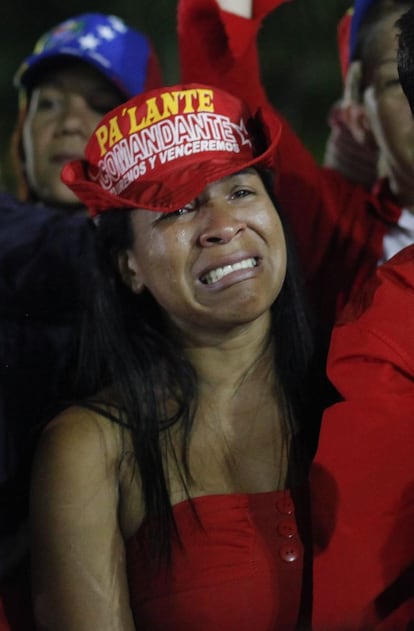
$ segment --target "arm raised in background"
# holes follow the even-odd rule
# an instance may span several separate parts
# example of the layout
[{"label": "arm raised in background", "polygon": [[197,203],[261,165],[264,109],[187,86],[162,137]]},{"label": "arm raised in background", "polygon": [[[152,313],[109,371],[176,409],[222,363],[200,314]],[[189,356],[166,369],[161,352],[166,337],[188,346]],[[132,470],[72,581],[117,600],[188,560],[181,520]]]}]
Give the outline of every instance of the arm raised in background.
[{"label": "arm raised in background", "polygon": [[[282,132],[275,159],[275,190],[282,209],[288,217],[306,277],[316,295],[315,302],[326,320],[330,321],[347,300],[360,265],[360,244],[367,241],[371,227],[367,213],[369,191],[349,181],[339,172],[321,167],[292,129],[287,121],[273,107],[273,114],[282,120]],[[212,84],[234,94],[245,101],[254,114],[259,107],[270,107],[260,73],[260,63],[257,46],[257,35],[263,20],[269,13],[283,4],[284,0],[252,0],[252,18],[247,18],[223,9],[234,7],[236,0],[220,0],[222,7],[214,0],[178,0],[178,28],[180,59],[183,82],[199,81]],[[389,213],[401,212],[393,209]]]},{"label": "arm raised in background", "polygon": [[134,631],[135,627],[130,609],[126,570],[124,542],[118,521],[120,498],[120,466],[122,437],[117,425],[91,411],[73,407],[54,419],[43,432],[35,457],[31,489],[31,549],[33,573],[33,603],[36,621],[40,631]]},{"label": "arm raised in background", "polygon": [[287,0],[222,0],[178,0],[178,30],[181,73],[183,82],[196,81],[212,84],[232,92],[247,102],[252,111],[267,101],[266,93],[261,81],[260,65],[256,41],[257,33],[264,18],[277,7]]}]

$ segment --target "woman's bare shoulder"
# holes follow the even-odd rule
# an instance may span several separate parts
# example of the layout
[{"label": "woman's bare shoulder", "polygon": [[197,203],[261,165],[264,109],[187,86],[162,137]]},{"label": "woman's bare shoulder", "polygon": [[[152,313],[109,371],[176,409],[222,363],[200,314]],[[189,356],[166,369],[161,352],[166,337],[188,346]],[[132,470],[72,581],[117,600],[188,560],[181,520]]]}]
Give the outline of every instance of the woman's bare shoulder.
[{"label": "woman's bare shoulder", "polygon": [[[37,618],[42,629],[60,629],[60,619],[66,620],[65,628],[78,629],[133,629],[133,623],[129,607],[125,563],[123,524],[126,520],[122,515],[123,499],[120,492],[119,464],[122,453],[122,428],[102,414],[82,406],[75,405],[66,409],[49,422],[41,434],[35,456],[31,481],[30,520],[34,604]],[[140,522],[137,517],[133,525],[139,528]]]},{"label": "woman's bare shoulder", "polygon": [[42,466],[51,471],[56,467],[65,475],[65,469],[76,471],[83,476],[90,474],[94,471],[106,469],[107,474],[117,469],[122,456],[122,450],[124,442],[122,427],[105,415],[93,409],[79,405],[74,405],[65,409],[50,421],[43,430],[39,438],[35,458],[35,467]]}]

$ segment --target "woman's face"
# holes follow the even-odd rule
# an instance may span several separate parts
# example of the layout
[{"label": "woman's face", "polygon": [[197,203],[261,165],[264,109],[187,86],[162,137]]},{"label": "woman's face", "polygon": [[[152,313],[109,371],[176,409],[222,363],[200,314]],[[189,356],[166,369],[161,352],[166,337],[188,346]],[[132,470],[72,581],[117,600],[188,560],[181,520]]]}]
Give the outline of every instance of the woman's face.
[{"label": "woman's face", "polygon": [[368,125],[380,150],[380,160],[381,174],[390,177],[392,188],[396,194],[404,197],[406,192],[414,188],[414,121],[406,98],[400,85],[397,68],[397,31],[394,25],[401,13],[393,12],[385,18],[377,27],[374,42],[371,51],[371,59],[369,75],[369,83],[363,94],[363,102]]},{"label": "woman's face", "polygon": [[217,331],[230,328],[256,319],[267,312],[282,288],[286,270],[286,249],[284,235],[280,219],[260,177],[254,169],[249,169],[209,184],[201,195],[179,211],[169,214],[143,210],[133,211],[132,218],[134,237],[134,246],[120,257],[123,277],[137,294],[145,288],[152,294],[178,329],[187,333],[192,330]]},{"label": "woman's face", "polygon": [[70,64],[43,73],[32,93],[27,116],[24,124],[22,140],[23,144],[24,166],[30,189],[36,197],[46,203],[65,206],[80,203],[72,192],[63,184],[60,178],[61,169],[65,162],[83,157],[87,141],[104,114],[121,102],[121,95],[102,74],[84,62],[71,60]]}]

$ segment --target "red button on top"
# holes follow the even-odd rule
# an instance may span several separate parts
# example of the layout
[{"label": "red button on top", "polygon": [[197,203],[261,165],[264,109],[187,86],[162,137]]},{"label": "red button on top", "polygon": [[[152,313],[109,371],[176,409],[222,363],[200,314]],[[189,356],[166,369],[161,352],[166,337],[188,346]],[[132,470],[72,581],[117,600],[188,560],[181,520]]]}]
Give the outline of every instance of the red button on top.
[{"label": "red button on top", "polygon": [[299,558],[300,554],[300,550],[298,546],[294,544],[285,544],[279,549],[279,554],[282,560],[289,563],[293,562]]},{"label": "red button on top", "polygon": [[292,499],[287,495],[283,495],[279,497],[278,497],[275,503],[276,507],[279,511],[280,513],[284,514],[289,515],[293,514],[294,510],[294,505]]},{"label": "red button on top", "polygon": [[277,525],[277,531],[280,536],[284,537],[289,539],[293,537],[297,534],[297,529],[295,521],[292,519],[282,519]]}]

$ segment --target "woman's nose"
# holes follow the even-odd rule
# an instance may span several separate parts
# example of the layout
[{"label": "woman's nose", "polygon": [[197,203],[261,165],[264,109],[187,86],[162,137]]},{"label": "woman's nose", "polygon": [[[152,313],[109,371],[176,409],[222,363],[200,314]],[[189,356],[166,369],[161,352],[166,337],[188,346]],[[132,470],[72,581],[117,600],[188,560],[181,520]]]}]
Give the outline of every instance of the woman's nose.
[{"label": "woman's nose", "polygon": [[214,203],[216,204],[208,203],[201,210],[201,214],[203,222],[199,238],[200,246],[207,247],[218,244],[224,244],[229,242],[244,231],[246,227],[246,223],[238,214],[236,209],[226,208],[224,204]]},{"label": "woman's nose", "polygon": [[86,103],[79,99],[73,98],[67,100],[64,107],[62,110],[60,120],[60,128],[62,132],[71,133],[83,133],[89,136],[92,132],[94,128],[94,121],[91,121],[90,113]]}]

